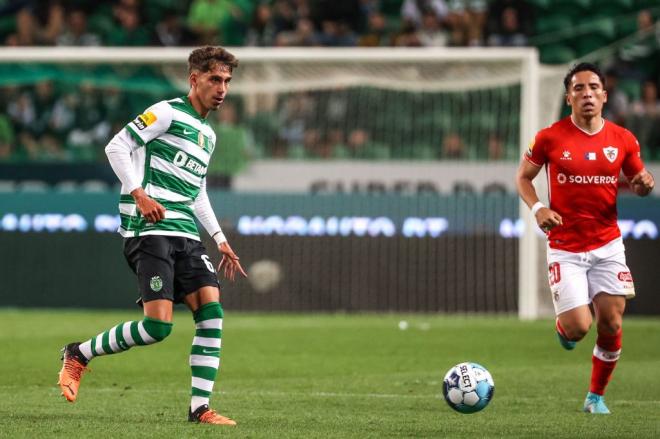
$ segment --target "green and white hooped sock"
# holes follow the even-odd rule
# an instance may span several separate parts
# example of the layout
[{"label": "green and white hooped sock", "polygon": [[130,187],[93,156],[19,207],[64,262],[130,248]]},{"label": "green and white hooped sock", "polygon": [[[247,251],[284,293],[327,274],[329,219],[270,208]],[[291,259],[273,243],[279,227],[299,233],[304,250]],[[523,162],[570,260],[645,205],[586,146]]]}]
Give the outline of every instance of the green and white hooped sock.
[{"label": "green and white hooped sock", "polygon": [[138,345],[140,346],[153,344],[163,340],[171,333],[173,324],[168,322],[146,317],[141,321],[132,321],[121,323],[110,329],[80,344],[79,349],[83,356],[89,360],[97,356],[122,352],[127,350],[131,347]]},{"label": "green and white hooped sock", "polygon": [[212,392],[220,362],[220,357],[223,311],[219,302],[211,302],[202,306],[195,312],[194,317],[196,328],[195,336],[193,340],[190,358],[190,363],[192,374],[191,411],[193,412],[199,407],[205,404],[209,404],[209,399]]}]

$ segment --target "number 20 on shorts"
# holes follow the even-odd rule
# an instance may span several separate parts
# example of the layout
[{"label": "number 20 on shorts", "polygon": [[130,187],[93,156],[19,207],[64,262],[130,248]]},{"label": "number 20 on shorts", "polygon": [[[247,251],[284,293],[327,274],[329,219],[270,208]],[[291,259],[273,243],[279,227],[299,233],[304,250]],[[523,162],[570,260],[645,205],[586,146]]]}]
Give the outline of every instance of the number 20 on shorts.
[{"label": "number 20 on shorts", "polygon": [[558,262],[554,262],[549,265],[549,280],[550,286],[554,285],[560,282],[561,278],[560,265]]}]

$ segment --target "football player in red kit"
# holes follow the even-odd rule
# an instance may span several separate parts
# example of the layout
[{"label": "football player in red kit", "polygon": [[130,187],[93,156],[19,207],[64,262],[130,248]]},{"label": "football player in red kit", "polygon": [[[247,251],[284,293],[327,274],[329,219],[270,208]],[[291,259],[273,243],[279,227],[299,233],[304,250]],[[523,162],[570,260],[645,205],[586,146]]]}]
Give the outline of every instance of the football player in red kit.
[{"label": "football player in red kit", "polygon": [[[572,108],[571,115],[538,132],[520,164],[516,179],[519,194],[531,210],[538,224],[547,234],[549,279],[556,315],[556,330],[562,347],[570,350],[586,335],[592,323],[591,304],[594,312],[598,334],[592,357],[591,385],[583,406],[585,413],[610,413],[602,397],[621,353],[622,337],[622,317],[627,299],[635,295],[633,280],[625,259],[625,251],[617,221],[616,201],[619,176],[622,171],[634,192],[640,196],[647,196],[654,187],[654,178],[645,168],[640,156],[640,147],[633,133],[601,117],[603,106],[607,100],[603,74],[595,64],[582,63],[573,67],[565,77],[566,102]],[[550,206],[546,207],[539,200],[532,182],[545,164],[546,169]]]}]

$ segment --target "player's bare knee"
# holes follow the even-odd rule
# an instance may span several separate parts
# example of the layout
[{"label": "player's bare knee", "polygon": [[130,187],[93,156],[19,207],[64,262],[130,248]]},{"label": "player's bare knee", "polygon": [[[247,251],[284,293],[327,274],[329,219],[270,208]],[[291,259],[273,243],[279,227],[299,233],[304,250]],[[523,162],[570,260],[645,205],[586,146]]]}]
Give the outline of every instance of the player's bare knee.
[{"label": "player's bare knee", "polygon": [[616,335],[620,331],[622,327],[620,319],[614,319],[598,322],[598,332],[602,334],[612,335]]},{"label": "player's bare knee", "polygon": [[579,341],[583,339],[589,331],[590,325],[586,324],[579,323],[581,324],[572,325],[564,328],[567,338],[571,341]]}]

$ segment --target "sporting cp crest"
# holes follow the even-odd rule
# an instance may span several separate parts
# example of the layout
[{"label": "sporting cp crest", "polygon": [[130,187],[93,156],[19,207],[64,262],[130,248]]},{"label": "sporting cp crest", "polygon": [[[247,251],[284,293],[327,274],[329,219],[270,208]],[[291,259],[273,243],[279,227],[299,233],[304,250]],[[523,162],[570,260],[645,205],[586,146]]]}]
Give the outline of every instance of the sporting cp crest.
[{"label": "sporting cp crest", "polygon": [[155,276],[150,279],[150,288],[155,292],[159,292],[162,288],[163,285],[162,280],[160,276]]},{"label": "sporting cp crest", "polygon": [[605,155],[609,162],[614,163],[617,158],[618,154],[618,148],[612,146],[608,146],[602,149]]}]

